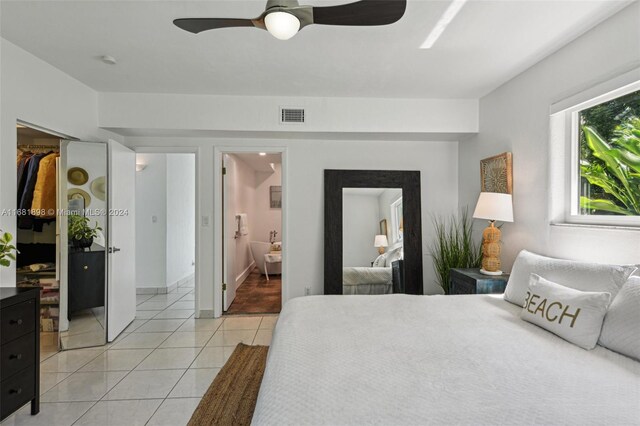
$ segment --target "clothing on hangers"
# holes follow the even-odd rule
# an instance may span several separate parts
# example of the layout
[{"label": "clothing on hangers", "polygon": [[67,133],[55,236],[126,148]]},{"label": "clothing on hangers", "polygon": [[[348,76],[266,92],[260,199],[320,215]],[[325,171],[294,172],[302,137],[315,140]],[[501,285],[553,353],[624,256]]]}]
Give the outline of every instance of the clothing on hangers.
[{"label": "clothing on hangers", "polygon": [[44,157],[40,162],[36,182],[34,189],[33,198],[31,208],[34,217],[47,219],[48,218],[55,218],[56,214],[56,160],[60,154],[52,153]]},{"label": "clothing on hangers", "polygon": [[17,202],[16,206],[19,206],[26,181],[27,171],[29,162],[33,154],[31,153],[22,153],[19,157],[18,161],[17,170]]},{"label": "clothing on hangers", "polygon": [[33,226],[33,217],[29,211],[32,205],[34,191],[37,180],[39,166],[42,159],[48,155],[43,153],[41,154],[35,154],[30,158],[26,173],[25,183],[18,206],[18,228],[23,229],[31,229]]}]

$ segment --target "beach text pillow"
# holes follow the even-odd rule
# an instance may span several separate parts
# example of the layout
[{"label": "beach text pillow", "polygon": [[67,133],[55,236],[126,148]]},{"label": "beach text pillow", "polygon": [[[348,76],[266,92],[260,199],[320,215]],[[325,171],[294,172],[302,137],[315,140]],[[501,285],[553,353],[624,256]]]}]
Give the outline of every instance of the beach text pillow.
[{"label": "beach text pillow", "polygon": [[585,349],[592,349],[596,346],[602,327],[603,322],[611,296],[608,292],[587,292],[557,284],[535,274],[531,274],[523,308],[521,315],[522,319],[539,326],[555,334],[560,337]]}]

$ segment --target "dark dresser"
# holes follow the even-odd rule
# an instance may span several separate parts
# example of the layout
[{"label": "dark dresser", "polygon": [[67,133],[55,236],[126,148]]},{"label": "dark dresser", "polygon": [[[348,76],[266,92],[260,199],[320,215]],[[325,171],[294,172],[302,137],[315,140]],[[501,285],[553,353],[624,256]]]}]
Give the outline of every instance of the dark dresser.
[{"label": "dark dresser", "polygon": [[478,269],[472,268],[467,269],[457,268],[450,269],[450,294],[495,294],[504,293],[509,276],[507,273],[499,276],[493,276],[481,274]]},{"label": "dark dresser", "polygon": [[392,262],[392,272],[393,294],[400,294],[405,293],[404,278],[404,260],[397,260]]},{"label": "dark dresser", "polygon": [[39,413],[39,340],[40,288],[0,288],[0,420],[3,420],[25,404],[31,401],[31,415]]},{"label": "dark dresser", "polygon": [[68,262],[68,282],[69,314],[91,308],[105,306],[105,250],[100,251],[91,251],[73,252],[69,253]]}]

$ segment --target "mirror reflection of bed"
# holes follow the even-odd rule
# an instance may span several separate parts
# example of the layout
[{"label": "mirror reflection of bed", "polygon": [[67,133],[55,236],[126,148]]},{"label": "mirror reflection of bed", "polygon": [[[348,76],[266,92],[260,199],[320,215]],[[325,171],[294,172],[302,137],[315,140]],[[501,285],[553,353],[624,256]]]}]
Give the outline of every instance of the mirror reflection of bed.
[{"label": "mirror reflection of bed", "polygon": [[343,188],[343,295],[370,295],[400,293],[404,292],[403,279],[404,274],[403,255],[403,235],[402,188]]}]

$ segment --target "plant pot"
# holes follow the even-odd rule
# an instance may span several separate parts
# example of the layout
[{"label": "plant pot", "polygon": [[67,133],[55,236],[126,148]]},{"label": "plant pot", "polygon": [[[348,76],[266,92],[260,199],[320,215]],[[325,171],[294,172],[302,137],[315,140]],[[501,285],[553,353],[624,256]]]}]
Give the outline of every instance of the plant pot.
[{"label": "plant pot", "polygon": [[88,248],[91,246],[93,242],[93,238],[86,238],[84,239],[79,239],[81,240],[73,239],[71,241],[71,247],[77,251],[84,251],[84,249]]}]

